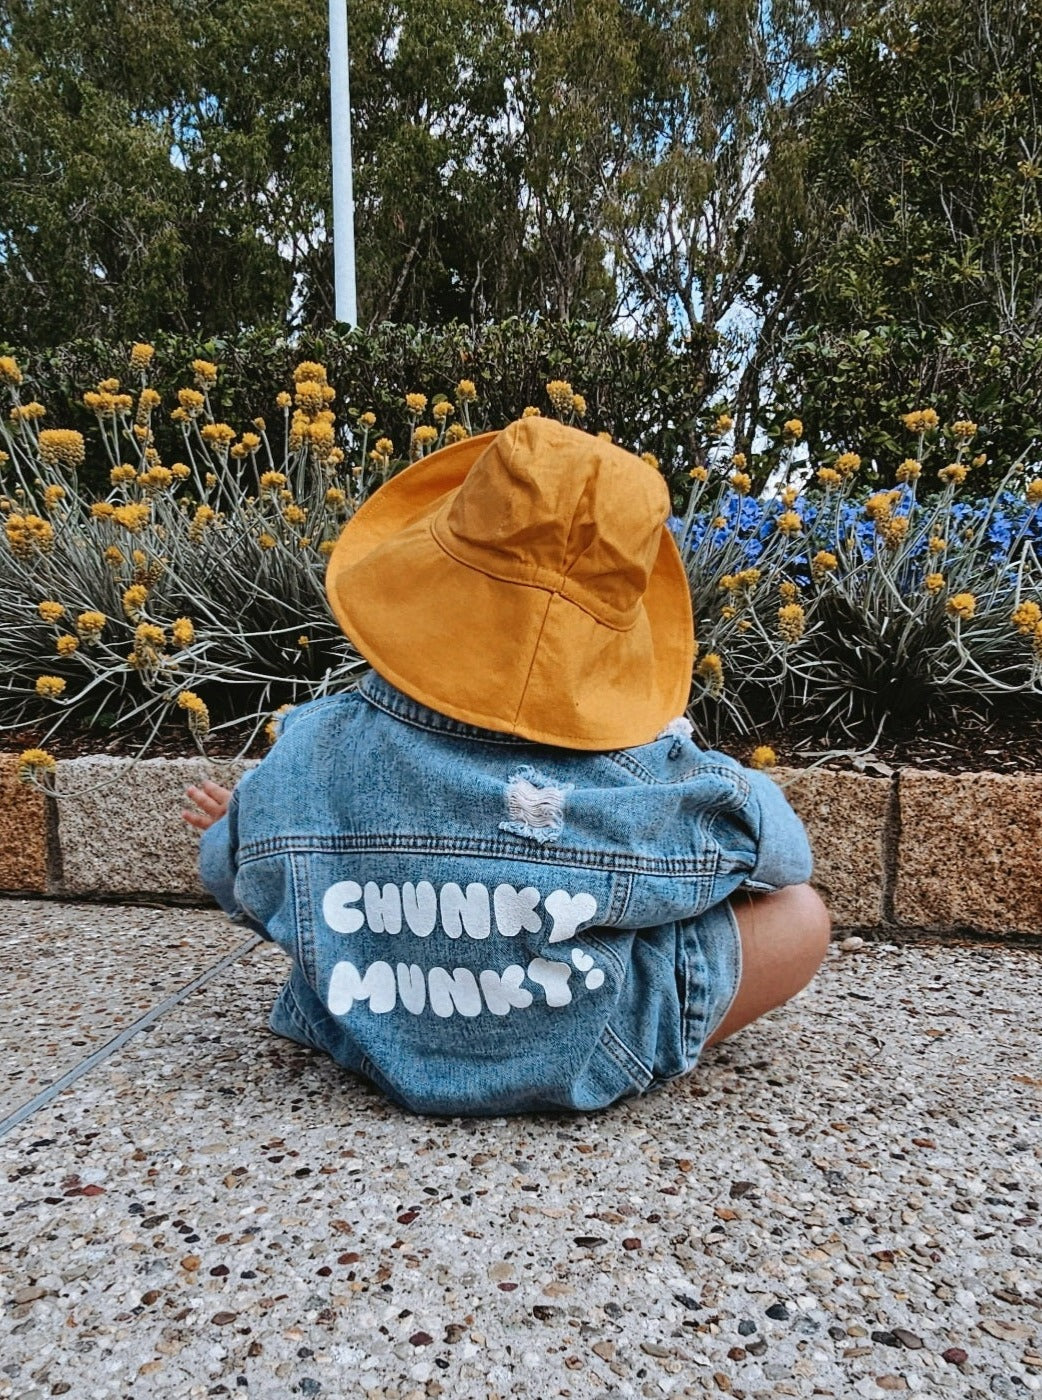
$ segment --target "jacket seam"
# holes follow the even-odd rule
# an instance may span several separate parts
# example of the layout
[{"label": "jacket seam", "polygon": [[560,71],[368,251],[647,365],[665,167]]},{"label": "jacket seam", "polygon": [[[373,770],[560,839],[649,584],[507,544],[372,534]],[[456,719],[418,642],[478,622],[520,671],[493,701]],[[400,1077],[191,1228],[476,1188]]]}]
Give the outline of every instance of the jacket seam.
[{"label": "jacket seam", "polygon": [[241,845],[237,857],[240,866],[276,855],[300,855],[395,854],[469,856],[503,858],[554,867],[592,869],[610,873],[701,879],[712,876],[720,865],[716,849],[708,849],[693,858],[680,858],[640,856],[630,852],[619,853],[590,851],[584,848],[535,849],[503,841],[489,841],[474,837],[456,837],[449,839],[413,833],[387,833],[374,835],[274,836]]}]

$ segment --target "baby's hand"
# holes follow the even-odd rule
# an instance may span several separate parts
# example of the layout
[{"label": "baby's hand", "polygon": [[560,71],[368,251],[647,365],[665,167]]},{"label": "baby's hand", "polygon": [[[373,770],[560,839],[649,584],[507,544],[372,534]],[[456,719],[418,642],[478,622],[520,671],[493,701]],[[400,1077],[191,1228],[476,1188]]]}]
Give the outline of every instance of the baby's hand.
[{"label": "baby's hand", "polygon": [[186,790],[186,796],[202,810],[203,815],[190,811],[182,811],[182,817],[187,823],[200,831],[205,831],[226,813],[232,794],[231,790],[209,780],[205,780],[201,787],[189,786]]}]

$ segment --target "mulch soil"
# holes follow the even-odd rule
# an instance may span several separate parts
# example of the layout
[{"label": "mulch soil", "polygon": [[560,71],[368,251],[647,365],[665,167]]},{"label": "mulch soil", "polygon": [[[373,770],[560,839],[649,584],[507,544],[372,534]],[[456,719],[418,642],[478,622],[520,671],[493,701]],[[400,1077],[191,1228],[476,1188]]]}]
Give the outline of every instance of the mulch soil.
[{"label": "mulch soil", "polygon": [[[1042,775],[1042,714],[1026,713],[995,718],[965,716],[944,730],[880,739],[870,752],[858,755],[856,750],[868,747],[872,739],[821,741],[812,732],[771,732],[765,727],[755,737],[723,735],[709,743],[745,763],[757,744],[769,744],[776,752],[779,766],[806,767],[828,750],[849,749],[854,752],[831,757],[819,766],[838,771],[860,771],[884,776],[892,769],[910,767],[953,773],[972,771]],[[101,754],[125,757],[137,755],[147,731],[118,733],[68,727],[46,740],[43,728],[0,733],[0,751],[17,752],[33,747],[45,747],[57,760]],[[180,718],[160,729],[144,757],[181,758],[199,756]],[[221,730],[207,738],[206,755],[218,758],[234,757],[251,734],[252,724]],[[245,758],[260,758],[270,749],[262,731],[247,748]]]}]

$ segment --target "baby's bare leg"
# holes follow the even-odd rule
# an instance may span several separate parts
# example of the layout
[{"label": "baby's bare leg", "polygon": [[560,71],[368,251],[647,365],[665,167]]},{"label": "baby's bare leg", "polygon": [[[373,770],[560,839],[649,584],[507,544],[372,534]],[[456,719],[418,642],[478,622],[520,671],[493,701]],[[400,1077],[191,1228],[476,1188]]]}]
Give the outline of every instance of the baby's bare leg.
[{"label": "baby's bare leg", "polygon": [[764,895],[739,890],[731,898],[741,937],[743,964],[739,990],[723,1021],[706,1042],[713,1045],[767,1012],[783,1004],[809,983],[826,956],[831,930],[830,916],[823,902],[810,886],[804,883]]}]

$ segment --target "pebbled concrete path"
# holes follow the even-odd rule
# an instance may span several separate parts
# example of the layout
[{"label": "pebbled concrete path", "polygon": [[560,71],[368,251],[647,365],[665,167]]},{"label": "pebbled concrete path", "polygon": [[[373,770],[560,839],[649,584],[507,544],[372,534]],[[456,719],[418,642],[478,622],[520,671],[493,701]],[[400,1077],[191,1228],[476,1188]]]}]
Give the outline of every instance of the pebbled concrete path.
[{"label": "pebbled concrete path", "polygon": [[144,1400],[154,1397],[495,1397],[822,1396],[1027,1397],[1042,1390],[1042,951],[1004,946],[871,943],[851,954],[837,948],[803,996],[706,1054],[700,1069],[668,1090],[597,1116],[475,1121],[407,1118],[318,1055],[271,1036],[265,1019],[286,967],[281,954],[207,911],[0,900],[0,1159],[0,1397]]}]

